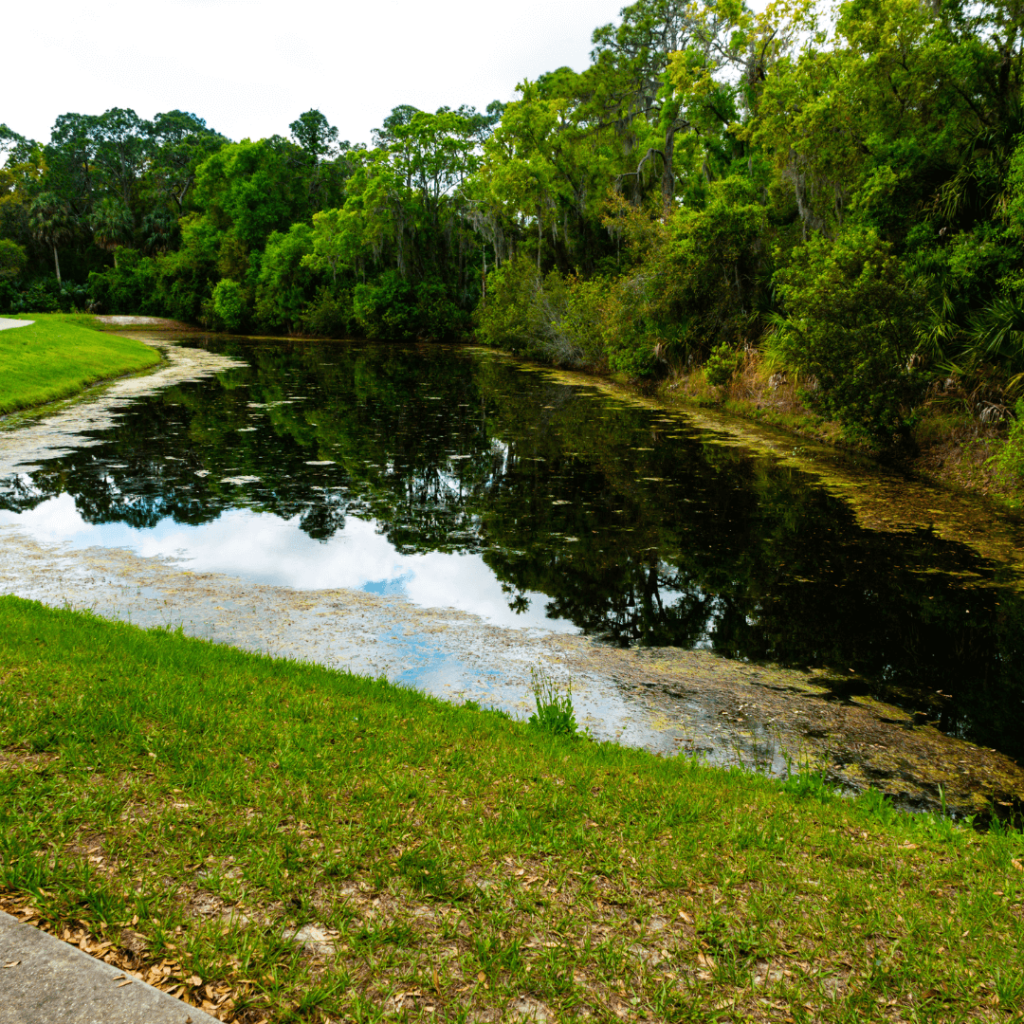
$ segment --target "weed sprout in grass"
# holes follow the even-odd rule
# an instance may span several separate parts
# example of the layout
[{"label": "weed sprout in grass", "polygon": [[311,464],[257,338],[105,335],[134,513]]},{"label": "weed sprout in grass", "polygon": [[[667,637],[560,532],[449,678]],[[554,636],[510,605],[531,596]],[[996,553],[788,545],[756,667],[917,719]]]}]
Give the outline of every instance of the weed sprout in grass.
[{"label": "weed sprout in grass", "polygon": [[784,792],[801,799],[809,799],[823,804],[828,802],[836,796],[838,792],[837,788],[828,782],[823,771],[813,771],[809,764],[804,764],[797,773],[793,773],[791,759],[787,756],[787,778],[782,782],[781,787]]},{"label": "weed sprout in grass", "polygon": [[562,694],[556,684],[544,675],[532,672],[533,680],[531,688],[534,693],[536,712],[529,717],[529,725],[552,735],[565,736],[576,736],[578,729],[571,697],[571,681],[566,687],[566,692]]}]

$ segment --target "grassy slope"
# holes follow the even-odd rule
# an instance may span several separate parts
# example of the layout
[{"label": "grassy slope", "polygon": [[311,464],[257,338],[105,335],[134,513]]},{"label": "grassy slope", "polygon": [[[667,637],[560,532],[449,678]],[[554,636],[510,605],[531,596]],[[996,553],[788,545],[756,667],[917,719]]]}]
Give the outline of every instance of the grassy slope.
[{"label": "grassy slope", "polygon": [[[0,904],[231,1020],[498,1020],[543,1010],[550,1020],[731,1021],[1021,1020],[1024,1009],[1024,839],[1020,834],[979,836],[944,819],[897,815],[876,796],[842,801],[805,776],[786,784],[608,745],[548,736],[494,712],[448,705],[385,683],[0,597]],[[315,925],[308,948],[282,938],[284,929]]]},{"label": "grassy slope", "polygon": [[[1000,423],[982,424],[968,412],[965,395],[953,393],[930,398],[920,407],[921,419],[914,429],[914,440],[920,449],[907,466],[914,473],[941,486],[994,498],[1000,504],[1018,511],[1024,508],[1024,481],[994,466],[989,460],[1005,446],[1006,428]],[[802,403],[796,385],[782,374],[773,374],[771,366],[757,353],[753,353],[727,386],[716,388],[707,384],[704,368],[681,374],[660,388],[660,398],[668,404],[680,403],[718,409],[738,418],[753,421],[822,443],[858,448],[844,438],[839,424],[822,419]]]},{"label": "grassy slope", "polygon": [[0,413],[6,413],[74,395],[91,382],[152,366],[160,360],[159,352],[137,341],[102,333],[87,326],[91,318],[25,315],[35,322],[28,326],[0,331]]}]

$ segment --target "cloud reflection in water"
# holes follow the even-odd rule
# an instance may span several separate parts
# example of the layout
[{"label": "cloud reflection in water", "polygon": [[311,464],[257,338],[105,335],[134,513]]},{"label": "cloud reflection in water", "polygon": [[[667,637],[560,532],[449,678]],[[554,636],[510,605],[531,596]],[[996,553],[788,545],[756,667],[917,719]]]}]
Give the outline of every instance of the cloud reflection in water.
[{"label": "cloud reflection in water", "polygon": [[90,524],[80,516],[72,496],[64,493],[20,514],[0,510],[0,524],[18,526],[38,542],[64,544],[74,548],[126,548],[146,558],[168,558],[193,572],[222,573],[263,583],[305,590],[344,588],[383,594],[402,594],[421,607],[448,607],[476,614],[496,625],[579,632],[571,622],[546,617],[544,594],[529,593],[529,607],[521,614],[512,611],[497,579],[478,554],[433,552],[422,554],[400,554],[373,522],[346,516],[344,528],[325,541],[314,540],[299,529],[299,516],[286,520],[272,514],[242,509],[227,510],[212,522],[193,527],[165,519],[152,529],[135,529],[122,523]]}]

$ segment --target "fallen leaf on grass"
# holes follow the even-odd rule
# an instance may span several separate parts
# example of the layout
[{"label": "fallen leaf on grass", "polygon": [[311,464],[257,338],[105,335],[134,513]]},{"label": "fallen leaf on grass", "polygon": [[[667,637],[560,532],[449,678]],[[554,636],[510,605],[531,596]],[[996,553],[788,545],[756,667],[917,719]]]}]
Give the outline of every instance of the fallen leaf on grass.
[{"label": "fallen leaf on grass", "polygon": [[1024,871],[1024,864],[1019,860],[1015,859],[1011,861],[1011,865],[1018,871]]}]

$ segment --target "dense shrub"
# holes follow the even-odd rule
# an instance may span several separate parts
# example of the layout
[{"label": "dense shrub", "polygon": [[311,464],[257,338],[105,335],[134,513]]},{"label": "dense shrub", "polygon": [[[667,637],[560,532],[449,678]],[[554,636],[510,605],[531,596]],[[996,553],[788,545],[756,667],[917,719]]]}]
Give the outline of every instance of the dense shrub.
[{"label": "dense shrub", "polygon": [[743,352],[732,349],[727,342],[723,342],[713,349],[704,367],[706,380],[710,385],[717,387],[727,385],[733,376],[739,369],[743,362]]},{"label": "dense shrub", "polygon": [[541,277],[532,259],[518,256],[491,273],[488,279],[488,296],[476,311],[477,338],[484,343],[563,366],[593,369],[607,364],[604,340],[605,310],[609,284],[605,278],[584,279],[577,275],[564,278],[555,271]]},{"label": "dense shrub", "polygon": [[65,282],[62,286],[58,284],[55,277],[34,280],[19,290],[11,280],[0,280],[0,312],[12,315],[34,312],[42,313],[55,312],[70,312],[87,309],[90,300],[87,288],[81,285]]},{"label": "dense shrub", "polygon": [[338,297],[325,287],[320,289],[313,301],[309,303],[302,313],[299,326],[303,332],[320,337],[330,337],[334,338],[347,337],[357,332],[358,328],[354,321],[351,293],[345,293]]},{"label": "dense shrub", "polygon": [[300,327],[305,309],[313,298],[316,278],[316,274],[303,259],[313,251],[312,229],[308,225],[300,223],[292,226],[287,233],[274,232],[270,236],[261,260],[257,280],[255,303],[255,320],[263,330],[292,330]]},{"label": "dense shrub", "polygon": [[872,230],[850,229],[833,242],[818,235],[794,251],[791,264],[774,275],[786,314],[775,319],[777,332],[773,342],[786,363],[815,385],[802,390],[807,403],[841,424],[847,434],[884,449],[908,444],[917,405],[927,381],[915,366],[916,331],[925,297],[921,289],[907,281],[887,245]]},{"label": "dense shrub", "polygon": [[9,239],[0,238],[0,280],[18,278],[23,272],[27,264],[27,257],[24,247]]},{"label": "dense shrub", "polygon": [[476,310],[475,318],[478,340],[484,344],[522,353],[538,345],[543,331],[543,315],[540,297],[543,280],[533,261],[527,257],[521,256],[507,261],[490,273],[487,280],[487,294]]},{"label": "dense shrub", "polygon": [[356,321],[368,338],[388,340],[407,340],[416,337],[418,325],[418,312],[414,287],[396,271],[386,271],[376,282],[356,285],[353,295],[353,310]]},{"label": "dense shrub", "polygon": [[233,280],[225,278],[218,282],[213,291],[209,308],[213,316],[213,326],[220,330],[239,331],[245,326],[248,315],[248,305],[247,298],[241,285]]},{"label": "dense shrub", "polygon": [[1015,408],[1015,417],[1010,426],[1008,435],[1005,445],[990,461],[1006,473],[1018,478],[1024,478],[1024,397],[1017,401]]}]

